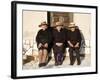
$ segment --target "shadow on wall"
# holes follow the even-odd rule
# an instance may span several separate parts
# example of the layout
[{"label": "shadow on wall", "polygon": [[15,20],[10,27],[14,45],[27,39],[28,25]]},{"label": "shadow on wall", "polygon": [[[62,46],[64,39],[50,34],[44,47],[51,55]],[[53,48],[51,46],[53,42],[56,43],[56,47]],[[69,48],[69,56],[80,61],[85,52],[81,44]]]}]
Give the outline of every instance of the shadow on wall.
[{"label": "shadow on wall", "polygon": [[84,60],[86,54],[85,53],[85,48],[86,44],[84,36],[82,32],[79,28],[78,26],[76,27],[80,30],[81,38],[82,38],[81,43],[80,50],[80,54],[81,60]]}]

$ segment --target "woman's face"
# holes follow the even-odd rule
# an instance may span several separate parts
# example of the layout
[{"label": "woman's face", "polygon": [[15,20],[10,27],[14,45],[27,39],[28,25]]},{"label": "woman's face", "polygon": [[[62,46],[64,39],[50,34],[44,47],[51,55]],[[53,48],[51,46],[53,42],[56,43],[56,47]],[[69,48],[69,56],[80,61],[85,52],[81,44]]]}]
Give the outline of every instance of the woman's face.
[{"label": "woman's face", "polygon": [[69,25],[70,26],[70,30],[73,31],[75,30],[75,24],[74,23]]},{"label": "woman's face", "polygon": [[61,30],[62,26],[57,26],[56,28],[58,31]]},{"label": "woman's face", "polygon": [[72,30],[70,31],[75,31],[75,27],[74,27],[70,29]]},{"label": "woman's face", "polygon": [[42,29],[44,30],[47,29],[47,25],[42,25]]}]

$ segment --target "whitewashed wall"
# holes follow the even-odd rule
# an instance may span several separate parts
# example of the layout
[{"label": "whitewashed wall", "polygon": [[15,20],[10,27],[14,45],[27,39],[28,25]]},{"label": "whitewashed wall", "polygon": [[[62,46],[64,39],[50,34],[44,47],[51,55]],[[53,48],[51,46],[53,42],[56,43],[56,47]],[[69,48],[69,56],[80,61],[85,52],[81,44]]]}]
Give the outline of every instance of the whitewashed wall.
[{"label": "whitewashed wall", "polygon": [[33,51],[35,51],[36,55],[38,52],[36,52],[37,51],[37,47],[36,43],[35,38],[39,29],[41,29],[37,26],[40,25],[41,22],[43,21],[47,21],[47,12],[37,11],[29,11],[25,10],[27,11],[23,11],[23,47],[27,50],[28,50],[25,55],[32,55],[32,53],[35,53],[33,52],[32,51],[32,47],[33,49]]},{"label": "whitewashed wall", "polygon": [[40,28],[37,26],[43,21],[47,21],[47,12],[43,12],[39,11],[41,12],[37,11],[23,11],[23,39],[25,40],[29,39],[27,40],[33,40],[31,41],[35,42],[35,37],[37,33]]},{"label": "whitewashed wall", "polygon": [[74,18],[74,22],[75,22],[78,27],[79,25],[79,28],[83,34],[84,36],[86,45],[85,52],[87,54],[91,53],[90,50],[90,42],[91,30],[90,32],[91,28],[91,14],[83,13],[85,14],[81,13],[74,13],[74,17],[72,18]]}]

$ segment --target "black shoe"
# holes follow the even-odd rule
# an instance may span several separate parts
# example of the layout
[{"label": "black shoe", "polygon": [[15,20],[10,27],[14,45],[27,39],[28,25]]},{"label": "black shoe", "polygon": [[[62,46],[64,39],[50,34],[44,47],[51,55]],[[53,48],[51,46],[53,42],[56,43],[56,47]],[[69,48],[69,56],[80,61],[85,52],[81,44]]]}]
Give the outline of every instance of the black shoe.
[{"label": "black shoe", "polygon": [[42,67],[42,63],[41,63],[37,66]]},{"label": "black shoe", "polygon": [[55,65],[56,66],[60,65],[56,62]]},{"label": "black shoe", "polygon": [[75,63],[70,63],[70,65],[73,65]]},{"label": "black shoe", "polygon": [[80,65],[82,63],[78,62],[77,65]]},{"label": "black shoe", "polygon": [[46,66],[46,63],[42,63],[42,66]]},{"label": "black shoe", "polygon": [[59,65],[62,65],[62,62],[59,62]]}]

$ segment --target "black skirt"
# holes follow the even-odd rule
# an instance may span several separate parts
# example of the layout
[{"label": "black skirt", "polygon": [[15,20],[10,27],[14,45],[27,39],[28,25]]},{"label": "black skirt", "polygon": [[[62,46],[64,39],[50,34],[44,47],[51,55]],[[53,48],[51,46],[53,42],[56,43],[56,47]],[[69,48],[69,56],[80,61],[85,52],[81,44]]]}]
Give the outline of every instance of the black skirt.
[{"label": "black skirt", "polygon": [[65,46],[64,45],[60,46],[55,45],[54,44],[53,49],[54,54],[59,53],[64,53],[65,51]]}]

